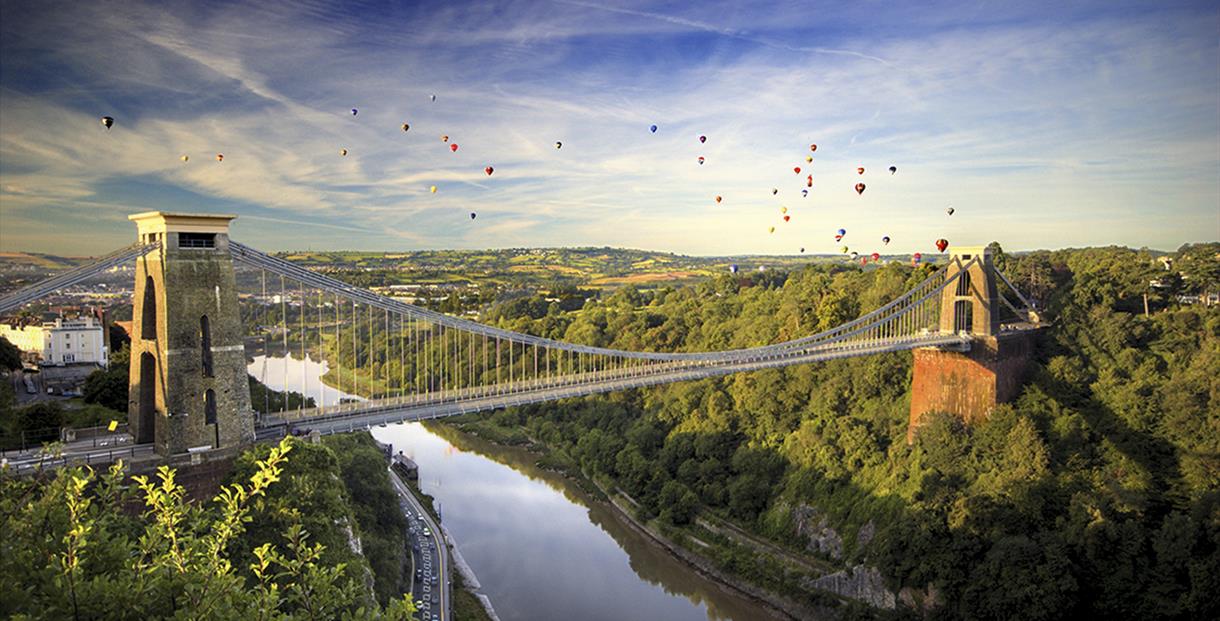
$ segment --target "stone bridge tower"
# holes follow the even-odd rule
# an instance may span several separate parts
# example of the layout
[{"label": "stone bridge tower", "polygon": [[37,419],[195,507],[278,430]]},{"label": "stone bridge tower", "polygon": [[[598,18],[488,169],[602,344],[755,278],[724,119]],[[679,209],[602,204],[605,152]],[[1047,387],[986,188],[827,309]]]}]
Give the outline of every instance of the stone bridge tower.
[{"label": "stone bridge tower", "polygon": [[997,404],[1011,400],[1021,389],[1032,354],[1034,329],[1001,330],[998,313],[999,303],[992,247],[958,247],[951,252],[947,275],[951,277],[977,256],[979,260],[942,291],[938,329],[943,333],[966,333],[972,336],[971,345],[963,351],[934,348],[915,349],[909,425],[907,439],[910,444],[926,415],[937,412],[953,414],[968,424],[986,419]]},{"label": "stone bridge tower", "polygon": [[138,259],[133,300],[133,334],[130,359],[129,428],[137,443],[154,443],[157,453],[168,456],[194,450],[240,446],[254,441],[254,429],[234,271],[228,244],[228,227],[233,215],[183,214],[148,212],[128,216],[137,225],[140,242],[161,242],[161,248]]}]

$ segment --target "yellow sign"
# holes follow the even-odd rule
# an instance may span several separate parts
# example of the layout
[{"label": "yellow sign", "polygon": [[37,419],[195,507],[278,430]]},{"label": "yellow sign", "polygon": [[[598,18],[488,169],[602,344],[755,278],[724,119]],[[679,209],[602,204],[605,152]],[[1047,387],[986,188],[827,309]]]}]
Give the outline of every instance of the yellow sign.
[{"label": "yellow sign", "polygon": [[113,420],[109,423],[108,430],[109,432],[113,432],[116,431],[118,425],[118,421],[117,420]]}]

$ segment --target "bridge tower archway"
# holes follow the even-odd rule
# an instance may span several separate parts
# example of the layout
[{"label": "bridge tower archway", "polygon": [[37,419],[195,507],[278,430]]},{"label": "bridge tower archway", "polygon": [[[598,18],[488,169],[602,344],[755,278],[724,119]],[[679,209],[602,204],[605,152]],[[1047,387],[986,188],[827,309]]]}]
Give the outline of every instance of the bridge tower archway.
[{"label": "bridge tower archway", "polygon": [[223,448],[247,444],[254,440],[254,420],[250,402],[245,356],[233,265],[228,242],[229,222],[236,216],[150,212],[128,216],[137,226],[141,242],[161,242],[160,247],[137,260],[133,323],[141,327],[131,345],[131,381],[129,393],[129,425],[138,443],[154,442],[156,451],[163,455],[179,454],[196,447]]}]

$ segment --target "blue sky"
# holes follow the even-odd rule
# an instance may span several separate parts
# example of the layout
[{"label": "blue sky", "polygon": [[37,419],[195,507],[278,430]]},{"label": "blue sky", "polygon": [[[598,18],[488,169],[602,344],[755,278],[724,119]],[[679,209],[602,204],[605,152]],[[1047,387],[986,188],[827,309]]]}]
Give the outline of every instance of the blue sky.
[{"label": "blue sky", "polygon": [[[237,213],[233,237],[264,249],[402,249],[609,245],[701,254],[836,252],[835,229],[848,228],[847,244],[858,251],[931,252],[939,236],[961,245],[1000,241],[1007,250],[1117,244],[1167,249],[1220,238],[1220,14],[1215,3],[1046,2],[905,3],[883,2],[442,2],[368,5],[300,2],[0,2],[0,249],[85,254],[104,252],[135,240],[127,214],[148,210]],[[461,146],[455,154],[439,138],[444,133]],[[109,132],[97,120],[105,114],[117,119]],[[810,171],[815,187],[800,196]]]}]

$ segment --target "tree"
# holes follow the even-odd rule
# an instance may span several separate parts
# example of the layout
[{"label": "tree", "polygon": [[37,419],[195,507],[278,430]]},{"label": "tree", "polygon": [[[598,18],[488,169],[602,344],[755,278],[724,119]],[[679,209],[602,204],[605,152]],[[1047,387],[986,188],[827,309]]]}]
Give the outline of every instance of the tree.
[{"label": "tree", "polygon": [[88,403],[97,403],[116,411],[126,412],[128,407],[129,375],[129,360],[130,352],[129,347],[125,346],[110,357],[109,364],[106,369],[99,369],[90,374],[86,379],[83,392],[84,401]]},{"label": "tree", "polygon": [[4,337],[0,336],[0,369],[15,370],[22,368],[21,351]]},{"label": "tree", "polygon": [[[408,598],[395,599],[385,609],[357,607],[359,584],[345,577],[343,565],[327,566],[320,561],[325,551],[299,523],[290,525],[275,541],[264,542],[248,551],[253,563],[241,563],[230,551],[250,525],[251,511],[280,480],[293,444],[287,439],[260,458],[247,482],[223,487],[207,508],[188,500],[172,469],[162,466],[155,477],[134,476],[135,487],[127,485],[121,462],[100,477],[88,468],[63,468],[50,477],[24,478],[0,475],[0,513],[9,517],[0,546],[0,615],[20,617],[78,619],[299,619],[344,618],[409,620],[414,610]],[[123,511],[126,504],[140,502],[145,510],[139,517]]]}]

